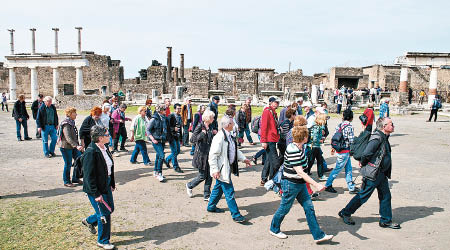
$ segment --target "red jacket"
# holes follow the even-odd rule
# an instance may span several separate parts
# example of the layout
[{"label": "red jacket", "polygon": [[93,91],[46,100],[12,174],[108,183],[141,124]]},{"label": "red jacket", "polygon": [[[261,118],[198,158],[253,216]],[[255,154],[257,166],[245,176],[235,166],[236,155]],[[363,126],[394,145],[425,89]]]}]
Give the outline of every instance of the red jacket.
[{"label": "red jacket", "polygon": [[261,143],[272,142],[278,142],[280,138],[277,127],[278,127],[278,119],[277,115],[276,110],[269,106],[264,109],[261,119],[260,138],[261,136],[260,141]]},{"label": "red jacket", "polygon": [[372,109],[371,108],[367,108],[364,112],[363,114],[367,116],[368,118],[367,124],[365,125],[372,125],[374,121],[374,113]]}]

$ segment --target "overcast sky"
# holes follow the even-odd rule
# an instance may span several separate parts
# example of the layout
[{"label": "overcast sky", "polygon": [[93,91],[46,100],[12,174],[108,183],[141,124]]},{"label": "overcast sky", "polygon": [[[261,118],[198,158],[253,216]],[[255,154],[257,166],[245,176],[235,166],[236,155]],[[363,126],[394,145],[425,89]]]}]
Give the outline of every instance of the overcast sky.
[{"label": "overcast sky", "polygon": [[28,28],[36,28],[36,52],[53,52],[54,37],[52,27],[60,27],[59,52],[77,52],[77,34],[74,26],[82,26],[82,50],[91,51],[120,60],[125,69],[125,78],[136,77],[140,68],[148,68],[153,58],[166,65],[167,46],[173,46],[173,66],[179,66],[179,53],[185,53],[185,67],[197,66],[215,71],[223,67],[258,67],[275,68],[277,72],[286,72],[291,61],[291,69],[301,68],[307,76],[320,72],[327,72],[332,66],[362,66],[374,64],[392,64],[394,59],[408,51],[439,52],[450,52],[450,1],[408,1],[404,0],[368,1],[338,0],[324,1],[265,1],[229,0],[225,1],[201,0],[174,1],[102,0],[55,1],[48,0],[30,1],[16,0],[2,2],[0,10],[0,49],[1,61],[10,53],[8,28],[15,28],[15,53],[29,53],[31,49],[31,33]]}]

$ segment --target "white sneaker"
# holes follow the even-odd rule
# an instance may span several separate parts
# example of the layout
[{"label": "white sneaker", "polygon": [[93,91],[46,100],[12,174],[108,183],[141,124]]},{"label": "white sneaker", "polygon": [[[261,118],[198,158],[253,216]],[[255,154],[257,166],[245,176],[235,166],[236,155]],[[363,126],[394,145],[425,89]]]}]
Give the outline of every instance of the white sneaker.
[{"label": "white sneaker", "polygon": [[113,249],[116,247],[112,244],[102,244],[97,242],[97,246],[102,248],[105,249]]},{"label": "white sneaker", "polygon": [[270,230],[269,229],[270,234],[280,239],[284,239],[288,238],[288,236],[282,232],[280,231],[279,233],[275,233]]},{"label": "white sneaker", "polygon": [[324,174],[323,176],[319,178],[319,181],[327,181],[328,180],[328,176],[327,178]]},{"label": "white sneaker", "polygon": [[158,172],[154,172],[153,175],[156,179],[159,175],[159,173]]},{"label": "white sneaker", "polygon": [[158,181],[163,182],[165,178],[164,177],[160,172],[160,175],[159,173],[157,177]]},{"label": "white sneaker", "polygon": [[318,244],[329,241],[335,236],[331,235],[328,235],[324,234],[326,235],[320,239],[316,240],[315,241],[316,244]]},{"label": "white sneaker", "polygon": [[193,196],[192,189],[189,188],[187,182],[186,184],[186,191],[189,198],[192,198]]}]

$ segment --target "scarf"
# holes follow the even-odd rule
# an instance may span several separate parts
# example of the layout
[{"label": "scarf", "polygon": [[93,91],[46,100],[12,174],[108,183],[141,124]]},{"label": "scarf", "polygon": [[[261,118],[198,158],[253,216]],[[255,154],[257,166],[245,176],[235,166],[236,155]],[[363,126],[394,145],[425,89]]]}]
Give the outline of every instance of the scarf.
[{"label": "scarf", "polygon": [[78,131],[76,126],[75,125],[75,121],[69,118],[69,117],[65,117],[67,118],[61,122],[59,129],[61,130],[59,134],[61,135],[59,136],[62,136],[62,132],[61,132],[64,125],[68,124],[68,125],[72,126],[73,130],[74,129],[77,139],[78,137]]}]

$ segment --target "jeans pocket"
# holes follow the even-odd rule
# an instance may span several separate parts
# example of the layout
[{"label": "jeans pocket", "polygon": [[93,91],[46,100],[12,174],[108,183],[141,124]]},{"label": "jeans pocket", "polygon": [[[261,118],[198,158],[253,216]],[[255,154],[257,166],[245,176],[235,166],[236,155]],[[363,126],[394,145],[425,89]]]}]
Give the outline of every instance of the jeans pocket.
[{"label": "jeans pocket", "polygon": [[288,194],[289,192],[289,185],[287,180],[282,180],[281,183],[281,188],[283,193],[282,194],[283,196]]}]

